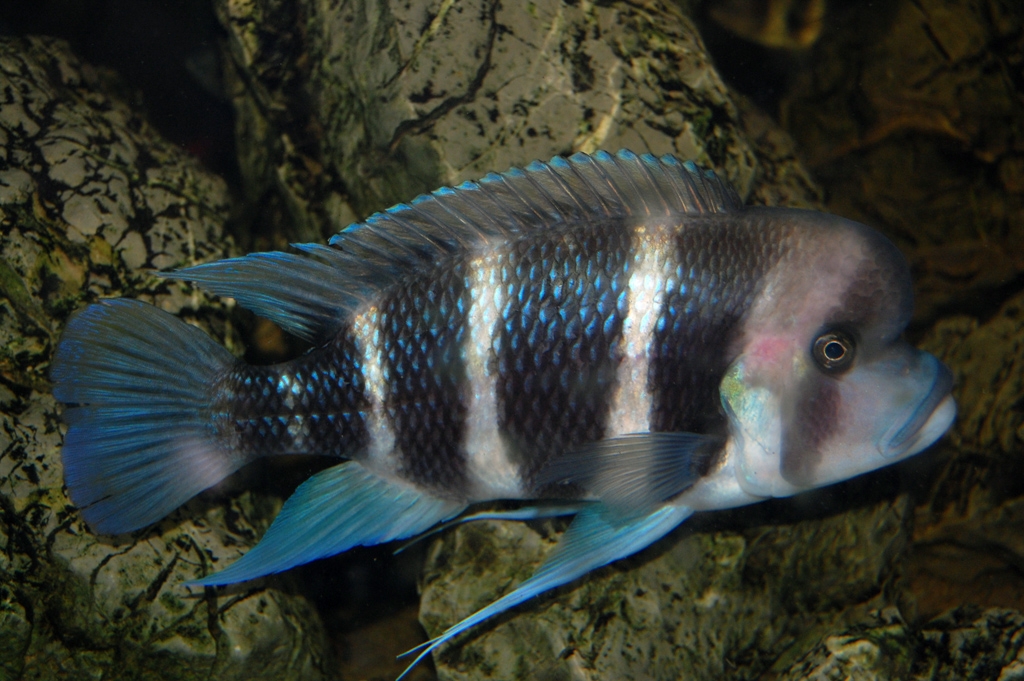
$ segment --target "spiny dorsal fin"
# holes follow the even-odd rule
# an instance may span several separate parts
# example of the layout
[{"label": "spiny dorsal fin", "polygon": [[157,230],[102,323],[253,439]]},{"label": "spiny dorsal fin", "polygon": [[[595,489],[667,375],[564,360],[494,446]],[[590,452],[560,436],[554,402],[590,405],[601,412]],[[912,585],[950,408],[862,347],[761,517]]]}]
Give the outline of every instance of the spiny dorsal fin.
[{"label": "spiny dorsal fin", "polygon": [[466,181],[454,188],[442,188],[374,215],[362,223],[353,224],[331,239],[330,246],[377,261],[380,256],[403,269],[421,259],[433,262],[440,252],[451,252],[472,246],[482,238],[508,238],[537,228],[550,229],[555,225],[583,221],[726,212],[743,208],[738,195],[711,171],[703,171],[691,162],[682,163],[672,156],[655,157],[622,150],[613,156],[605,152],[553,158],[549,163],[535,161],[524,169],[514,168],[500,174],[492,172],[477,182]]},{"label": "spiny dorsal fin", "polygon": [[515,168],[419,196],[411,202],[399,204],[352,225],[332,238],[329,247],[313,244],[294,245],[304,256],[281,253],[259,253],[184,269],[166,276],[193,281],[216,294],[235,298],[239,304],[275,322],[294,334],[312,341],[331,336],[360,304],[384,287],[451,254],[467,251],[484,242],[507,239],[538,229],[554,229],[559,225],[619,219],[639,221],[649,217],[739,211],[743,205],[733,190],[713,173],[668,155],[659,158],[623,150],[614,155],[602,152],[553,158],[549,163],[535,161],[523,169]]}]

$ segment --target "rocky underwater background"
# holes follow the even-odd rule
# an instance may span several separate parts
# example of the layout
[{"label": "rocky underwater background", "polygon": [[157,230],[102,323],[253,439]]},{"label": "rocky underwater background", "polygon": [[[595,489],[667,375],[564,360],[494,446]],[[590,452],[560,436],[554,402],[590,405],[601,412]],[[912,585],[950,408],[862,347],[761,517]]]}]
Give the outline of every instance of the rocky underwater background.
[{"label": "rocky underwater background", "polygon": [[118,538],[89,532],[63,492],[60,447],[64,428],[46,376],[53,348],[71,312],[101,297],[131,295],[180,314],[251,360],[276,361],[304,349],[264,321],[151,272],[296,242],[322,241],[354,220],[425,191],[557,154],[623,148],[691,159],[722,172],[749,203],[821,208],[880,228],[912,262],[918,302],[910,339],[951,366],[960,413],[951,432],[929,451],[894,467],[790,499],[696,517],[655,546],[481,627],[412,673],[415,680],[530,679],[1024,679],[1024,4],[1013,0],[636,0],[630,1],[396,0],[39,0],[0,6],[0,680],[393,679],[405,665],[393,657],[509,590],[553,548],[564,522],[479,522],[445,532],[393,558],[393,546],[361,550],[195,598],[181,584],[234,560],[255,543],[293,488],[325,463],[311,457],[254,464],[147,530]]}]

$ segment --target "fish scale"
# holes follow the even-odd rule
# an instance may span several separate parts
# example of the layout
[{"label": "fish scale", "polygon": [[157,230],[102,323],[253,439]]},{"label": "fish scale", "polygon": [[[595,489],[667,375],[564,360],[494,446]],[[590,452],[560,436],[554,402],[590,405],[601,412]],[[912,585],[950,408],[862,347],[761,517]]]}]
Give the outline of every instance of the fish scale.
[{"label": "fish scale", "polygon": [[[501,350],[495,358],[497,375],[497,426],[510,444],[525,488],[530,490],[536,473],[554,453],[602,437],[608,404],[604,394],[614,381],[619,357],[612,351],[620,334],[621,320],[616,318],[615,306],[609,302],[615,288],[625,286],[625,264],[629,255],[629,232],[621,222],[548,236],[544,241],[527,241],[512,248],[506,266],[501,262],[501,282],[509,292],[509,304],[502,311],[503,324],[496,329]],[[609,310],[610,325],[589,326],[589,318],[596,315],[596,304],[601,299]],[[538,263],[543,274],[539,281],[530,280],[529,270]]]},{"label": "fish scale", "polygon": [[[778,228],[739,220],[723,224],[707,223],[698,219],[675,237],[674,251],[680,267],[675,271],[674,287],[665,289],[664,303],[652,339],[648,385],[652,386],[652,411],[649,429],[653,431],[716,433],[724,429],[725,417],[718,407],[717,392],[721,376],[731,359],[728,349],[741,329],[739,322],[753,301],[765,272],[778,262],[787,240]],[[772,252],[765,254],[761,244],[778,244]]]},{"label": "fish scale", "polygon": [[465,263],[455,262],[444,268],[438,277],[432,280],[414,280],[396,288],[379,303],[383,353],[386,358],[382,368],[387,387],[385,403],[394,433],[399,472],[405,479],[448,496],[462,496],[466,488],[465,455],[461,442],[466,409],[462,399],[464,371],[459,355],[459,347],[466,332],[466,318],[459,311],[458,299],[465,297]]},{"label": "fish scale", "polygon": [[213,402],[216,421],[224,437],[230,439],[238,449],[262,456],[297,453],[312,453],[340,457],[366,446],[368,437],[360,411],[365,408],[364,385],[353,342],[341,333],[336,341],[305,356],[299,360],[280,365],[266,367],[237,364],[219,382]]},{"label": "fish scale", "polygon": [[[379,213],[331,238],[329,245],[297,244],[294,253],[259,253],[168,273],[229,297],[315,345],[307,355],[273,367],[247,367],[197,329],[138,300],[102,301],[71,318],[53,360],[54,395],[66,405],[65,478],[71,498],[95,531],[118,534],[143,528],[253,459],[272,454],[311,453],[345,459],[308,478],[289,498],[259,543],[231,566],[186,584],[188,589],[245,581],[360,546],[416,536],[440,524],[486,518],[524,519],[576,514],[557,547],[529,579],[418,648],[413,663],[490,617],[649,546],[696,512],[746,505],[847,479],[919,452],[941,436],[955,417],[949,369],[901,338],[913,308],[909,269],[894,245],[870,228],[829,214],[780,208],[747,208],[715,174],[674,158],[618,152],[553,159],[436,191]],[[522,507],[455,517],[477,501],[521,500]]]}]

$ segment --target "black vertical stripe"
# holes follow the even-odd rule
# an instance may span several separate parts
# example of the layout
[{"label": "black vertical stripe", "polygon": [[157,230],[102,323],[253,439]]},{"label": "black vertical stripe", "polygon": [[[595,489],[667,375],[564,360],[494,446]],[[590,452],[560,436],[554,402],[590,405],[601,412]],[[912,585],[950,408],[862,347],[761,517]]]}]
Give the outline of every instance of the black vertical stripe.
[{"label": "black vertical stripe", "polygon": [[280,454],[315,454],[352,457],[368,444],[369,437],[362,414],[367,408],[360,358],[349,329],[345,328],[328,344],[290,362],[271,366],[252,366],[239,363],[222,381],[213,408],[215,421],[222,434],[242,450],[257,456]]},{"label": "black vertical stripe", "polygon": [[834,379],[814,372],[804,381],[799,390],[793,416],[784,426],[780,467],[781,474],[786,481],[798,487],[811,487],[817,482],[814,475],[822,457],[821,447],[834,433],[840,421],[839,414],[842,407],[842,396]]},{"label": "black vertical stripe", "polygon": [[498,427],[509,442],[526,490],[533,490],[535,476],[549,458],[603,437],[621,351],[619,346],[625,309],[631,229],[619,221],[600,226],[586,226],[560,231],[511,244],[499,258],[499,278],[507,304],[499,312],[498,349],[495,356]]},{"label": "black vertical stripe", "polygon": [[779,258],[782,246],[777,232],[763,221],[738,218],[724,219],[689,217],[676,238],[676,266],[655,326],[648,375],[648,386],[652,393],[651,430],[723,435],[728,424],[720,405],[719,386],[724,373],[733,359],[728,353],[733,341],[742,330],[741,321],[753,302],[763,276]]},{"label": "black vertical stripe", "polygon": [[437,276],[427,280],[420,278],[392,288],[380,304],[380,329],[383,359],[381,368],[386,392],[384,403],[386,415],[395,433],[395,446],[400,458],[400,473],[408,480],[447,496],[463,494],[467,488],[467,460],[461,445],[467,410],[461,396],[465,373],[459,347],[468,333],[466,317],[470,296],[466,286],[466,263],[462,261],[437,270]]}]

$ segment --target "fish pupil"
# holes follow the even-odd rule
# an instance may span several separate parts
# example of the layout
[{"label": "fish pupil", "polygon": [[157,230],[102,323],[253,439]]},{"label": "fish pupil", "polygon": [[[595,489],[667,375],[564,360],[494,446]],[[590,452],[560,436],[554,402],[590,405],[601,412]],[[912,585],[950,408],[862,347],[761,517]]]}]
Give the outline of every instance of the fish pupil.
[{"label": "fish pupil", "polygon": [[827,359],[834,362],[841,360],[846,353],[845,347],[839,342],[835,340],[833,340],[825,344],[823,352]]},{"label": "fish pupil", "polygon": [[812,353],[817,364],[820,368],[828,373],[838,373],[848,369],[852,362],[854,354],[854,343],[852,337],[841,331],[836,330],[824,333],[817,338],[814,344]]}]

